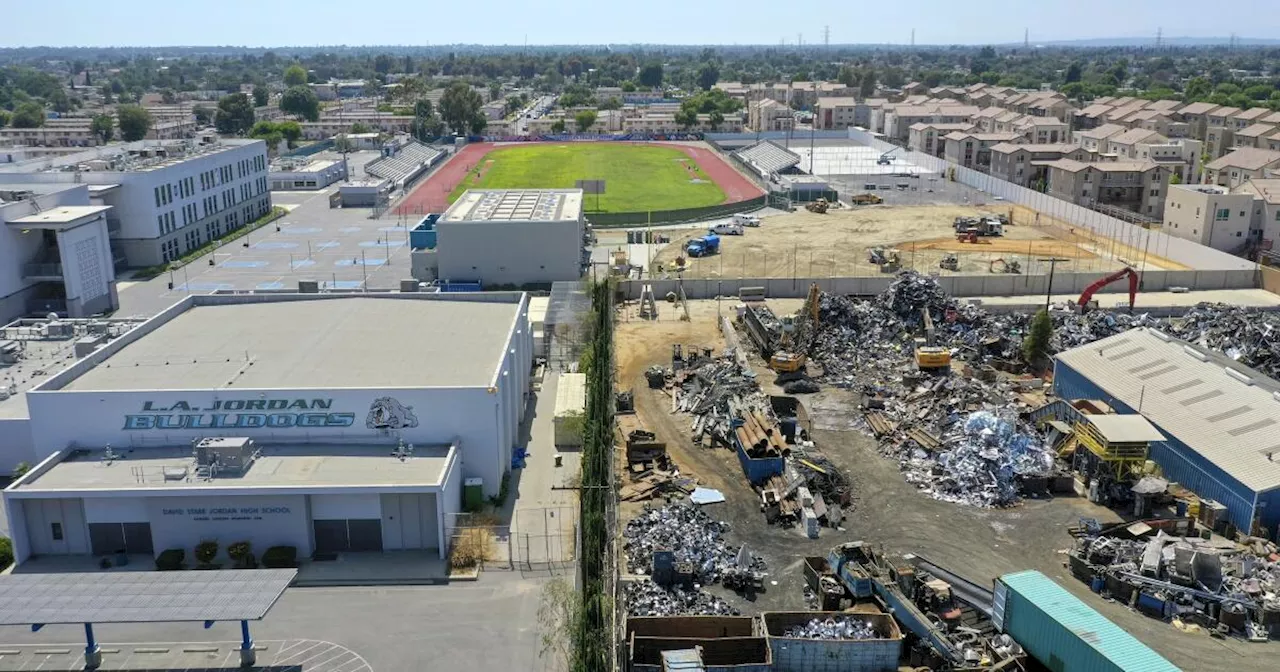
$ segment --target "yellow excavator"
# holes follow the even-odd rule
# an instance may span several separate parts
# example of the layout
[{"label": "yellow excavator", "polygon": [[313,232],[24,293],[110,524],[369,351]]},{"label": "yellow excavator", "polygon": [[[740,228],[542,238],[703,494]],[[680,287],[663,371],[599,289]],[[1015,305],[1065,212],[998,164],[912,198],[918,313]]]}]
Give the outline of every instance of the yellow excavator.
[{"label": "yellow excavator", "polygon": [[927,306],[922,308],[922,314],[925,337],[914,339],[915,347],[915,358],[919,371],[938,373],[946,373],[950,371],[951,365],[951,354],[948,348],[937,346],[933,321]]},{"label": "yellow excavator", "polygon": [[769,361],[769,368],[780,373],[791,373],[799,370],[806,365],[808,344],[812,341],[812,335],[818,323],[820,289],[817,283],[812,283],[802,310],[795,316],[782,317],[783,326],[778,345]]}]

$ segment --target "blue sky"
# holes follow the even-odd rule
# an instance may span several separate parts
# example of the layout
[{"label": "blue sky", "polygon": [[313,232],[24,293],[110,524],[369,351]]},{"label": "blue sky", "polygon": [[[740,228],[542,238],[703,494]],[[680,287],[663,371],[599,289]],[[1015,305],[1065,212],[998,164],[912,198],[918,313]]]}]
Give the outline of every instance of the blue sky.
[{"label": "blue sky", "polygon": [[[378,0],[366,3],[343,0],[214,0],[208,3],[173,0],[6,0],[0,4],[1,46],[224,45],[267,46],[291,45],[460,44],[536,44],[625,43],[702,44],[794,44],[800,31],[805,43],[820,43],[824,24],[830,25],[832,43],[907,43],[914,27],[918,44],[979,44],[1018,42],[1029,27],[1032,41],[1102,37],[1153,36],[1159,27],[1166,36],[1223,36],[1236,32],[1245,37],[1280,37],[1280,15],[1274,0],[1240,0],[1219,11],[1202,0],[1072,0],[1044,3],[1031,0],[864,2],[828,0],[788,3],[771,0],[645,0],[637,3],[606,0],[487,0],[471,3],[424,0]],[[775,14],[780,7],[789,12],[785,17]]]}]

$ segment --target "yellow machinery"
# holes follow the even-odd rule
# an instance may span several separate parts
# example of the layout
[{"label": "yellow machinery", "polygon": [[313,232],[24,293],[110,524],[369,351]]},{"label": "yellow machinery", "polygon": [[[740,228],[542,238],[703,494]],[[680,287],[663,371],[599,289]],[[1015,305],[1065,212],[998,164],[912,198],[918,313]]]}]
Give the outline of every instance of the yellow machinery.
[{"label": "yellow machinery", "polygon": [[820,289],[817,283],[812,283],[802,310],[794,317],[784,317],[782,333],[779,343],[769,361],[769,368],[780,373],[791,373],[799,370],[806,365],[808,344],[812,341],[812,334],[818,323]]},{"label": "yellow machinery", "polygon": [[915,359],[919,370],[940,373],[946,373],[950,371],[951,363],[951,355],[949,349],[935,345],[935,334],[934,325],[928,307],[923,307],[922,312],[925,338],[915,338]]},{"label": "yellow machinery", "polygon": [[1096,461],[1105,466],[1118,481],[1128,476],[1140,474],[1148,457],[1151,442],[1164,440],[1163,436],[1140,415],[1095,414],[1081,413],[1073,426],[1073,435],[1076,444],[1088,450]]}]

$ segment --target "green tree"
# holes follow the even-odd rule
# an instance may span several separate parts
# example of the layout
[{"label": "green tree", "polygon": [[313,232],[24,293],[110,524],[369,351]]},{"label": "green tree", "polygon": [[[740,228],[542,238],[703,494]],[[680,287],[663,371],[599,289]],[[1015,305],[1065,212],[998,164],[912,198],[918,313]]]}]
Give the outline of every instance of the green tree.
[{"label": "green tree", "polygon": [[1170,177],[1169,183],[1174,185],[1184,183],[1180,172],[1173,172]]},{"label": "green tree", "polygon": [[1078,60],[1070,64],[1066,70],[1065,75],[1065,83],[1071,83],[1081,81],[1083,66]]},{"label": "green tree", "polygon": [[620,85],[623,92],[635,92],[637,87],[636,87],[635,83],[629,80],[626,80]]},{"label": "green tree", "polygon": [[4,127],[10,122],[11,114],[6,110],[0,108],[0,128]]},{"label": "green tree", "polygon": [[564,133],[567,127],[564,119],[557,119],[551,126],[551,131],[554,133]]},{"label": "green tree", "polygon": [[320,112],[320,104],[315,92],[308,86],[294,86],[285,91],[280,100],[279,106],[282,111],[299,116],[310,122],[318,121]]},{"label": "green tree", "polygon": [[662,63],[658,62],[651,62],[644,65],[640,70],[637,77],[639,85],[649,88],[656,88],[661,86],[663,82],[664,70]]},{"label": "green tree", "polygon": [[704,63],[699,69],[697,73],[697,84],[703,90],[709,90],[716,84],[719,79],[719,68],[713,63]]},{"label": "green tree", "polygon": [[502,85],[498,82],[491,82],[488,87],[489,101],[495,101],[501,98],[502,92]]},{"label": "green tree", "polygon": [[288,143],[289,148],[296,147],[298,141],[301,137],[302,131],[300,124],[297,121],[287,120],[281,122],[277,122],[276,127]]},{"label": "green tree", "polygon": [[109,114],[100,114],[94,116],[91,122],[91,131],[100,144],[105,144],[111,141],[114,135],[115,125],[115,119]]},{"label": "green tree", "polygon": [[617,110],[622,108],[622,102],[618,97],[610,97],[598,103],[598,110]]},{"label": "green tree", "polygon": [[178,102],[176,93],[171,89],[166,88],[160,91],[162,104],[168,105],[172,105]]},{"label": "green tree", "polygon": [[202,105],[200,105],[193,108],[193,115],[197,124],[204,126],[210,124],[213,120],[214,112],[207,107]]},{"label": "green tree", "polygon": [[352,134],[364,134],[373,132],[373,129],[368,124],[361,122],[354,122],[351,126],[349,133]]},{"label": "green tree", "polygon": [[455,134],[462,135],[467,133],[478,115],[483,104],[479,93],[474,90],[467,84],[461,81],[454,81],[446,90],[439,102],[439,112],[442,119]]},{"label": "green tree", "polygon": [[259,107],[266,106],[269,102],[269,93],[265,86],[259,85],[255,85],[252,90],[252,95],[255,107]]},{"label": "green tree", "polygon": [[138,105],[124,105],[117,107],[116,113],[121,137],[125,142],[131,142],[143,139],[151,128],[152,118],[148,111]]},{"label": "green tree", "polygon": [[711,111],[709,114],[709,118],[708,122],[712,131],[716,131],[725,120],[723,113],[717,109]]},{"label": "green tree", "polygon": [[283,75],[283,80],[286,87],[305,86],[308,80],[307,71],[300,65],[295,63],[286,68]]},{"label": "green tree", "polygon": [[677,124],[683,128],[688,129],[693,127],[698,123],[697,112],[692,108],[682,105],[681,109],[674,115],[674,119]]},{"label": "green tree", "polygon": [[875,94],[877,87],[877,72],[872,68],[868,67],[863,70],[859,78],[859,92],[863,98],[869,98]]},{"label": "green tree", "polygon": [[1024,339],[1022,345],[1022,353],[1025,361],[1033,366],[1042,361],[1048,353],[1053,329],[1051,319],[1046,309],[1040,309],[1033,318],[1028,335]]},{"label": "green tree", "polygon": [[255,120],[255,114],[252,102],[247,94],[241,93],[225,95],[220,99],[214,121],[216,127],[219,133],[234,135],[243,135],[248,133],[253,127]]},{"label": "green tree", "polygon": [[260,139],[265,141],[269,153],[274,153],[284,137],[275,123],[270,121],[259,121],[254,124],[248,136],[255,139]]},{"label": "green tree", "polygon": [[45,112],[43,108],[40,104],[33,101],[29,101],[20,104],[14,108],[13,114],[11,115],[10,124],[13,128],[37,128],[43,125],[46,118]]},{"label": "green tree", "polygon": [[445,129],[444,124],[437,115],[433,113],[429,113],[424,115],[416,115],[410,127],[410,133],[416,139],[423,142],[431,142],[443,135]]},{"label": "green tree", "polygon": [[592,110],[583,110],[576,113],[574,118],[576,126],[579,132],[584,133],[594,125],[597,119],[597,113]]}]

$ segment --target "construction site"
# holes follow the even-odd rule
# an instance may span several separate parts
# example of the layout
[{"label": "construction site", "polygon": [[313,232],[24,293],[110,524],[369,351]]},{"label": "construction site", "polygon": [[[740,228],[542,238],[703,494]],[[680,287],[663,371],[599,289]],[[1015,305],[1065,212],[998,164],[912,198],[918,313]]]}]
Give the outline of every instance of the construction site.
[{"label": "construction site", "polygon": [[[682,267],[685,278],[767,278],[864,276],[906,269],[947,274],[1047,273],[1047,258],[1058,258],[1059,270],[1086,272],[1115,270],[1124,267],[1182,270],[1187,267],[1161,257],[1161,250],[1145,247],[1144,230],[1139,229],[1127,240],[1098,237],[1015,207],[994,203],[983,206],[963,205],[873,205],[832,208],[821,214],[805,210],[765,217],[761,226],[747,229],[740,235],[722,236],[719,255],[696,257],[686,254],[687,243],[703,234],[697,231],[681,232],[656,254],[652,271],[660,277]],[[955,220],[983,221],[986,217],[1007,222],[997,234],[963,235]],[[898,263],[885,265],[884,260],[895,257]]]},{"label": "construction site", "polygon": [[[1270,670],[1280,649],[1280,569],[1274,513],[1220,503],[1233,497],[1193,478],[1186,466],[1201,450],[1144,387],[1131,400],[1118,386],[1065,367],[1096,343],[1110,343],[1103,356],[1133,357],[1135,374],[1186,375],[1163,389],[1171,395],[1198,385],[1265,387],[1280,371],[1279,321],[1269,308],[1234,308],[1236,291],[1143,294],[1129,259],[1094,251],[1084,292],[1050,306],[1051,334],[1040,352],[1023,347],[1045,295],[984,304],[951,296],[939,278],[902,267],[886,273],[859,258],[859,266],[884,277],[872,292],[828,292],[820,281],[835,257],[852,263],[871,249],[918,239],[932,269],[958,238],[956,217],[981,217],[977,208],[921,208],[920,223],[880,220],[865,209],[771,216],[742,236],[720,236],[720,253],[694,259],[686,274],[740,258],[763,267],[731,271],[749,279],[791,274],[779,263],[764,276],[763,251],[742,252],[755,236],[828,237],[813,247],[814,270],[800,247],[797,298],[767,298],[763,287],[735,286],[713,299],[689,299],[681,282],[621,290],[616,316],[617,453],[622,584],[631,669],[652,669],[655,649],[700,647],[708,669],[842,670],[943,669],[1034,669],[1091,647],[1074,635],[1051,635],[1054,610],[1076,609],[1108,635],[1091,649],[1106,663],[1093,669],[1128,669],[1111,653],[1126,645],[1152,669],[1209,669],[1228,657],[1234,670]],[[1249,416],[1222,429],[1242,442],[1280,413],[1273,401],[1239,410],[1230,402],[1197,413]],[[1136,333],[1186,350],[1191,363],[1140,364]],[[1067,244],[1017,220],[1017,213],[996,238],[1006,245],[1034,246]],[[823,229],[840,220],[864,229],[856,244],[839,246],[840,235]],[[1095,293],[1106,289],[1122,309],[1099,310]],[[1216,373],[1191,371],[1224,351]],[[886,613],[894,630],[866,624]],[[1240,303],[1256,303],[1255,290],[1239,290]],[[776,259],[788,244],[770,243]],[[960,272],[978,273],[969,258]]]}]

